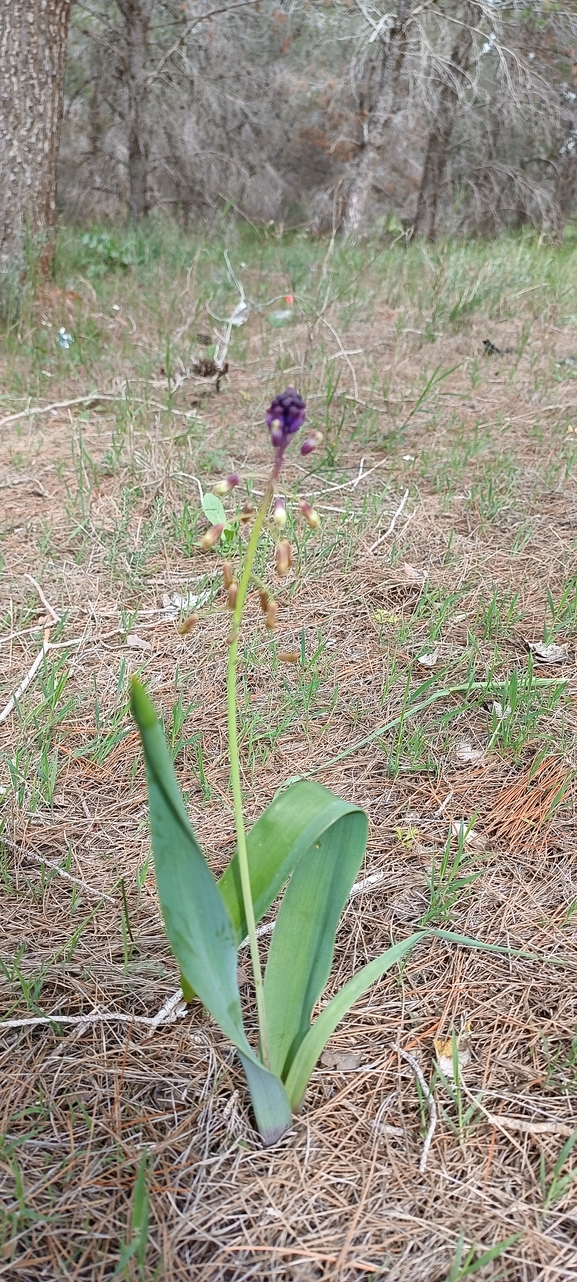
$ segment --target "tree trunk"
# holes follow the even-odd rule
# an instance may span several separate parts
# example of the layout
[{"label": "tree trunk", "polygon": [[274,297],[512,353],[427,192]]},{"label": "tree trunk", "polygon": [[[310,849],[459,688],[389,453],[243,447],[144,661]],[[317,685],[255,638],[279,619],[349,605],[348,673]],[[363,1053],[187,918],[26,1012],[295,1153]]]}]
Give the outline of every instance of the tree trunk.
[{"label": "tree trunk", "polygon": [[40,267],[48,272],[53,258],[57,175],[67,37],[71,0],[4,0],[0,10],[0,262],[22,264],[27,236],[40,245]]},{"label": "tree trunk", "polygon": [[476,15],[474,5],[466,2],[463,22],[452,50],[450,62],[450,79],[443,83],[438,95],[435,119],[429,135],[415,221],[415,232],[431,240],[435,239],[437,232],[437,220],[439,204],[446,171],[448,151],[453,128],[460,87],[468,69],[473,43],[473,27]]},{"label": "tree trunk", "polygon": [[137,221],[148,213],[148,171],[149,163],[146,112],[147,86],[148,33],[153,0],[116,0],[125,22],[126,36],[126,81],[128,96],[128,147],[129,209],[131,218]]},{"label": "tree trunk", "polygon": [[[577,120],[575,112],[568,133],[558,155],[556,179],[552,202],[551,229],[556,243],[561,244],[565,227],[570,217],[571,213],[577,180]],[[565,97],[571,107],[575,106],[575,95],[566,90]]]},{"label": "tree trunk", "polygon": [[382,63],[379,90],[374,108],[368,117],[365,128],[365,139],[356,173],[349,194],[343,224],[345,234],[354,234],[360,230],[372,186],[381,158],[387,124],[394,112],[398,93],[398,85],[406,49],[407,37],[407,24],[417,0],[399,0],[393,27],[388,30],[386,42],[383,38]]}]

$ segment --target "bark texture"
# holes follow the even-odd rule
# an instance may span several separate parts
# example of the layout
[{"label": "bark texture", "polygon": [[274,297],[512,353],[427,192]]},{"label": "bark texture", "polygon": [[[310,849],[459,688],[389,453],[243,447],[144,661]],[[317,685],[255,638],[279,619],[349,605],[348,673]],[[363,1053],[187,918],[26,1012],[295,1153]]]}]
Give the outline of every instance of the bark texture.
[{"label": "bark texture", "polygon": [[563,88],[563,100],[565,120],[565,138],[558,155],[556,165],[556,179],[552,202],[551,227],[555,241],[561,244],[565,227],[571,215],[577,181],[577,92],[565,84]]},{"label": "bark texture", "polygon": [[148,211],[148,169],[149,165],[148,138],[149,134],[146,117],[146,109],[148,86],[147,62],[148,56],[148,36],[153,0],[117,0],[125,24],[126,36],[126,71],[125,78],[128,95],[128,162],[129,184],[129,209],[131,218],[138,222]]},{"label": "bark texture", "polygon": [[0,255],[4,263],[21,261],[27,234],[39,237],[42,247],[41,266],[47,270],[53,257],[59,143],[63,104],[63,92],[67,37],[71,0],[2,0],[0,11]]},{"label": "bark texture", "polygon": [[438,95],[435,118],[429,134],[415,222],[415,232],[431,240],[435,239],[437,232],[437,219],[447,164],[447,158],[460,90],[468,70],[473,44],[473,28],[478,17],[476,5],[466,2],[461,26],[452,50],[447,78],[442,84]]},{"label": "bark texture", "polygon": [[416,6],[416,0],[399,0],[393,23],[381,43],[379,85],[373,110],[368,113],[364,128],[365,135],[355,176],[350,189],[343,224],[344,233],[353,234],[361,229],[372,185],[380,163],[388,124],[395,110],[398,97],[398,87],[407,45],[407,24]]}]

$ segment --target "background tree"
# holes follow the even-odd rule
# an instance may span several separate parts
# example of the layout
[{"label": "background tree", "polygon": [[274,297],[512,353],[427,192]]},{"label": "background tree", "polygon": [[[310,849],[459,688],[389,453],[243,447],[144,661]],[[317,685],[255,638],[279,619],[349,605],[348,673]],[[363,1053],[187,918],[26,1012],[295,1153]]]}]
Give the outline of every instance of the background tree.
[{"label": "background tree", "polygon": [[149,132],[146,118],[148,67],[148,32],[154,0],[116,0],[124,21],[125,35],[123,56],[125,63],[125,80],[128,101],[126,114],[128,141],[129,208],[132,219],[138,220],[148,212],[148,142]]},{"label": "background tree", "polygon": [[115,220],[162,208],[187,221],[214,218],[228,204],[259,225],[272,220],[319,229],[330,227],[342,208],[344,230],[357,234],[393,217],[424,235],[487,234],[528,221],[559,238],[574,205],[577,180],[574,56],[577,45],[577,7],[527,0],[391,0],[257,0],[76,0],[70,31],[66,104],[61,153],[60,200],[68,218]]},{"label": "background tree", "polygon": [[373,183],[381,163],[387,128],[398,105],[400,78],[407,49],[409,25],[418,0],[398,0],[393,12],[375,20],[360,1],[356,0],[357,7],[371,30],[369,41],[375,44],[377,52],[370,68],[369,78],[369,91],[362,103],[362,141],[355,171],[348,195],[343,229],[348,233],[358,232],[362,226]]},{"label": "background tree", "polygon": [[460,92],[466,79],[473,47],[474,27],[480,16],[479,6],[472,0],[465,0],[462,10],[456,14],[457,31],[447,64],[438,67],[437,76],[439,85],[433,121],[429,133],[415,220],[415,232],[431,239],[436,238],[438,217],[446,171],[448,154]]},{"label": "background tree", "polygon": [[27,236],[33,237],[41,247],[40,263],[44,271],[50,267],[53,253],[59,142],[62,114],[67,35],[71,0],[8,0],[0,11],[0,252],[4,265],[21,263]]}]

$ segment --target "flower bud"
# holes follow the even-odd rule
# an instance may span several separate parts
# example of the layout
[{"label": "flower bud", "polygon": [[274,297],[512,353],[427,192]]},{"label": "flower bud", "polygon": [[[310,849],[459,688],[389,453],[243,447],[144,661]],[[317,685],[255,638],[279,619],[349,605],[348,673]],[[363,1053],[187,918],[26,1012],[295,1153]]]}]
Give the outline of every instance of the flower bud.
[{"label": "flower bud", "polygon": [[320,525],[321,519],[318,513],[314,510],[309,502],[305,500],[300,503],[300,510],[302,515],[310,528],[315,529]]},{"label": "flower bud", "polygon": [[276,526],[280,529],[284,529],[287,522],[287,512],[284,498],[278,496],[274,500],[272,519]]},{"label": "flower bud", "polygon": [[222,564],[222,571],[224,587],[228,590],[233,582],[232,564],[228,561],[224,561]]},{"label": "flower bud", "polygon": [[203,550],[207,550],[214,546],[219,540],[224,529],[224,523],[220,523],[212,526],[205,532],[200,541],[200,545]]},{"label": "flower bud", "polygon": [[292,551],[290,543],[286,540],[281,540],[276,549],[276,569],[279,576],[285,576],[292,564]]},{"label": "flower bud", "polygon": [[269,601],[269,593],[264,589],[259,592],[259,596],[260,606],[263,613],[266,614],[268,609]]},{"label": "flower bud", "polygon": [[238,585],[236,582],[232,582],[228,588],[228,605],[230,609],[234,610],[238,594]]},{"label": "flower bud", "polygon": [[245,523],[252,519],[255,513],[255,508],[253,504],[247,501],[244,505],[241,511],[240,516],[241,523]]},{"label": "flower bud", "polygon": [[267,607],[265,623],[267,629],[272,631],[275,627],[278,619],[278,605],[276,601],[270,600]]},{"label": "flower bud", "polygon": [[224,479],[216,483],[213,488],[213,493],[220,497],[227,495],[235,486],[239,484],[240,478],[238,473],[233,473]]},{"label": "flower bud", "polygon": [[185,619],[179,624],[178,629],[180,635],[185,636],[192,632],[198,623],[199,617],[197,613],[193,613]]},{"label": "flower bud", "polygon": [[310,435],[303,443],[300,451],[301,455],[305,456],[313,452],[323,441],[323,435],[320,431],[316,431]]}]

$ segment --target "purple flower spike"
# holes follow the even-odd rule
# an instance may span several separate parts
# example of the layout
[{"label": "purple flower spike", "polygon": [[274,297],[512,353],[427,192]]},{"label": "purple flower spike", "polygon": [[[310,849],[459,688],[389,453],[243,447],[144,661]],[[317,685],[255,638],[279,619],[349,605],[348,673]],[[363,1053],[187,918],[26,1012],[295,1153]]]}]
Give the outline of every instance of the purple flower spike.
[{"label": "purple flower spike", "polygon": [[267,412],[266,418],[267,426],[276,434],[282,432],[282,437],[288,437],[300,429],[306,419],[306,404],[294,387],[289,387],[286,391],[275,398]]},{"label": "purple flower spike", "polygon": [[306,405],[303,399],[294,387],[288,387],[285,392],[275,397],[266,414],[266,422],[270,432],[271,443],[276,452],[276,457],[273,472],[273,480],[277,477],[280,471],[285,450],[291,436],[299,430],[306,418]]}]

